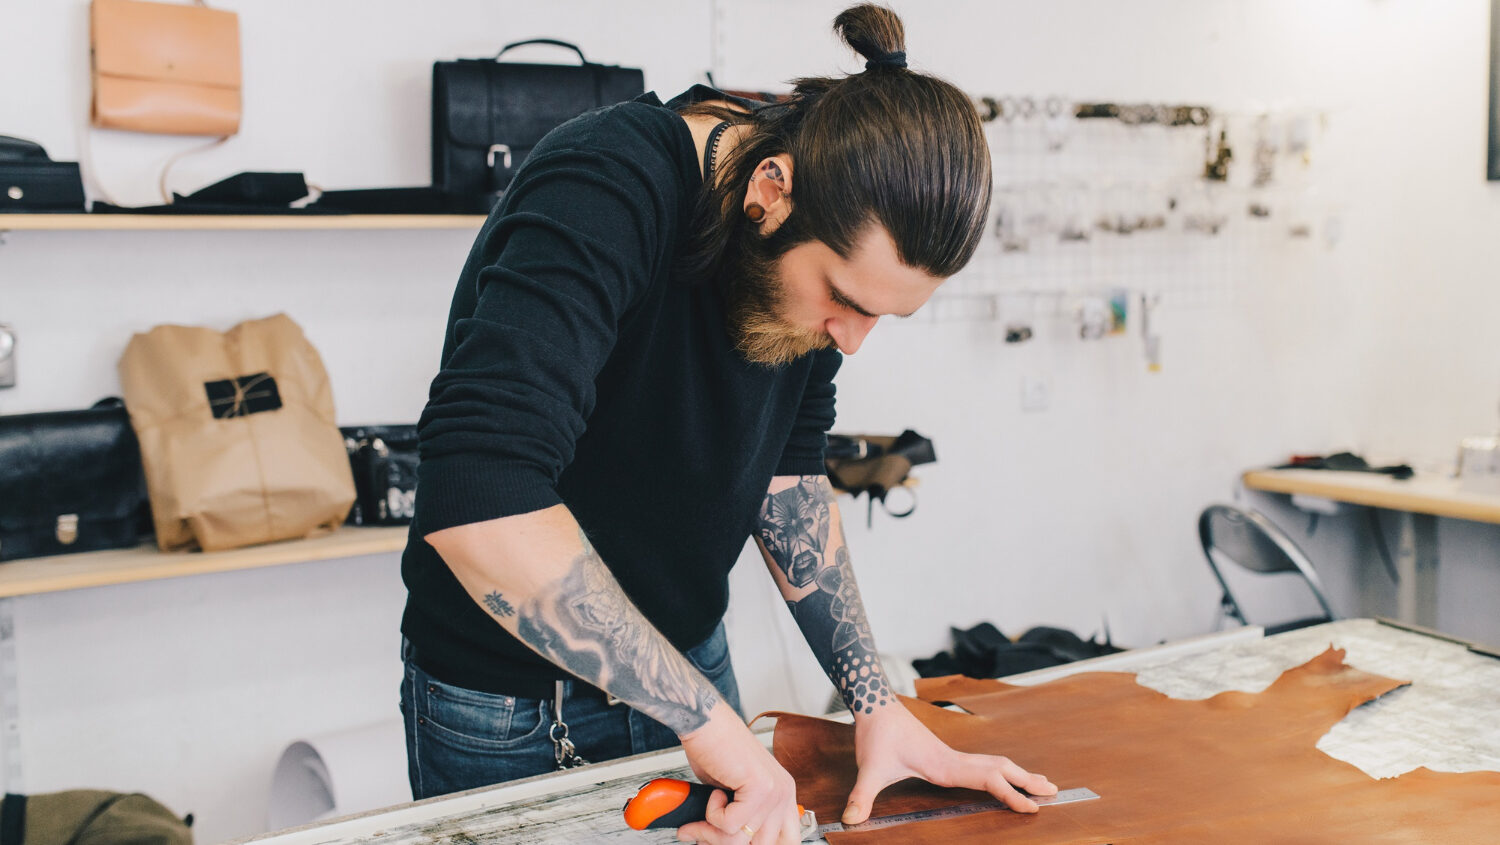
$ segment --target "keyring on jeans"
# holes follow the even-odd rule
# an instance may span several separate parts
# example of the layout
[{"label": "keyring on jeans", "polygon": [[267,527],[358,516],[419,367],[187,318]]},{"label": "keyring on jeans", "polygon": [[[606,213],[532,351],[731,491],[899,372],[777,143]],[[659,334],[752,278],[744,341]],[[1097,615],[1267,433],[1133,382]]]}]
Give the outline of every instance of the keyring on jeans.
[{"label": "keyring on jeans", "polygon": [[554,744],[555,758],[559,770],[563,770],[587,765],[588,761],[578,754],[575,746],[569,738],[569,728],[562,718],[562,699],[564,695],[564,681],[556,681],[555,694],[553,705],[554,715],[553,722],[549,729],[549,737]]}]

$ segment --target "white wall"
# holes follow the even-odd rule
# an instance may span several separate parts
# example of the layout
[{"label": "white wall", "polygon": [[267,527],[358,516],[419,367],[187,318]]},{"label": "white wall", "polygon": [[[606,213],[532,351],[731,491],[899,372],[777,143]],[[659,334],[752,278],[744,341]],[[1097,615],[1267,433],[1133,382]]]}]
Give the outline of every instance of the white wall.
[{"label": "white wall", "polygon": [[[1317,190],[1339,217],[1343,237],[1335,249],[1281,252],[1216,308],[1180,308],[1165,302],[1164,372],[1147,374],[1136,342],[1081,344],[1056,327],[1021,348],[1005,345],[999,324],[892,324],[877,330],[840,375],[840,428],[888,432],[911,426],[935,438],[941,462],[919,469],[921,507],[909,521],[849,519],[865,599],[883,649],[920,656],[947,647],[947,626],[991,620],[1013,635],[1034,624],[1059,624],[1087,635],[1107,616],[1116,640],[1137,645],[1201,632],[1214,622],[1217,595],[1195,540],[1195,517],[1206,503],[1231,499],[1238,471],[1304,453],[1345,449],[1434,468],[1451,459],[1459,436],[1495,430],[1500,357],[1485,328],[1500,311],[1500,189],[1483,181],[1489,4],[1480,0],[1440,4],[1362,0],[1323,2],[1066,2],[901,4],[912,62],[974,91],[1131,102],[1203,102],[1237,111],[1265,104],[1328,110],[1329,126],[1316,152]],[[722,78],[768,85],[803,56],[835,56],[823,27],[842,4],[770,1],[736,5]],[[1440,627],[1471,637],[1500,642],[1498,528],[1443,520]],[[1327,572],[1337,610],[1347,614],[1393,613],[1394,605],[1362,606],[1356,585],[1366,576],[1386,585],[1359,513],[1325,520],[1307,550]],[[1021,413],[1019,379],[1033,374],[1052,377],[1052,409],[1042,414]],[[1248,496],[1300,538],[1305,518],[1268,496]],[[767,685],[785,684],[780,667],[768,663],[760,676]],[[822,702],[824,693],[804,685],[803,708]],[[767,597],[757,622],[770,625],[775,603]],[[799,660],[799,685],[817,673]]]},{"label": "white wall", "polygon": [[[1194,516],[1206,502],[1229,499],[1239,470],[1299,453],[1345,448],[1427,464],[1450,457],[1458,436],[1494,430],[1500,373],[1487,331],[1499,305],[1500,193],[1483,181],[1487,1],[1329,0],[962,2],[895,3],[907,21],[911,61],[978,93],[1206,103],[1232,107],[1288,101],[1332,113],[1318,157],[1319,189],[1340,207],[1344,238],[1333,252],[1310,248],[1258,264],[1250,282],[1210,307],[1165,307],[1165,371],[1149,375],[1135,343],[1079,344],[1048,323],[1028,346],[1006,346],[997,323],[894,322],[877,330],[839,376],[841,430],[919,430],[935,438],[941,462],[922,469],[918,514],[864,528],[862,503],[845,508],[865,598],[883,649],[918,656],[946,646],[948,626],[992,620],[1009,633],[1047,622],[1091,633],[1106,615],[1117,641],[1138,645],[1200,632],[1211,626],[1217,600],[1194,539]],[[10,787],[38,791],[86,785],[145,790],[200,819],[199,839],[211,842],[260,830],[274,755],[293,738],[394,714],[399,581],[394,555],[17,599],[23,782]],[[0,321],[16,324],[21,340],[20,387],[0,393],[0,413],[80,406],[118,390],[113,364],[130,333],[167,320],[221,325],[283,309],[300,322],[326,359],[344,423],[414,420],[437,360],[448,299],[471,235],[456,232],[18,233],[0,247]],[[427,89],[432,58],[478,55],[520,37],[564,34],[596,59],[645,67],[648,87],[673,94],[715,61],[722,84],[766,88],[794,75],[858,68],[826,31],[840,3],[734,0],[721,7],[722,42],[711,50],[709,3],[307,2],[222,3],[242,12],[247,94],[244,132],[224,147],[181,163],[172,184],[185,191],[239,169],[299,169],[327,188],[423,183],[427,178]],[[75,158],[88,96],[85,3],[13,0],[0,9],[0,78],[29,80],[0,86],[0,132],[40,139],[58,159]],[[748,706],[820,707],[827,690],[753,560],[736,570],[731,633]],[[1497,528],[1444,521],[1441,627],[1499,642]],[[108,190],[124,203],[150,203],[159,164],[192,141],[92,132],[94,157]],[[1308,545],[1345,612],[1381,610],[1352,606],[1360,573],[1342,561],[1371,554],[1358,517],[1327,519]],[[1041,414],[1020,413],[1019,378],[1032,373],[1052,378],[1052,408]],[[1293,530],[1302,518],[1268,497],[1252,497]]]},{"label": "white wall", "polygon": [[396,716],[400,680],[396,626],[405,594],[393,556],[379,556],[91,589],[17,599],[15,611],[23,788],[35,792],[87,787],[146,792],[180,813],[194,812],[198,842],[214,842],[264,829],[271,772],[285,746],[298,739],[382,721]]}]

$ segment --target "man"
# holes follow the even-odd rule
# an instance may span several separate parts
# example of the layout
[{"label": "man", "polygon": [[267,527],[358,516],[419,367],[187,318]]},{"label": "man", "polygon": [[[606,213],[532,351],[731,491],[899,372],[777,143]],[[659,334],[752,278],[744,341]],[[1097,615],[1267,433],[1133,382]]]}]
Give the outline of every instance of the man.
[{"label": "man", "polygon": [[580,117],[553,132],[534,150],[476,242],[454,298],[440,371],[421,423],[423,457],[415,520],[402,568],[410,593],[403,628],[407,667],[403,690],[411,779],[418,798],[680,743],[700,778],[734,791],[733,804],[717,792],[705,822],[685,826],[679,834],[711,843],[794,842],[799,838],[793,782],[744,725],[722,630],[728,570],[753,535],[809,644],[854,713],[859,776],[843,820],[861,822],[881,788],[907,777],[988,790],[1019,811],[1036,809],[1017,789],[1049,795],[1056,787],[1003,758],[962,754],[946,747],[895,700],[877,657],[822,460],[841,355],[855,352],[881,315],[913,313],[972,255],[983,230],[990,192],[988,151],[971,103],[951,85],[905,68],[900,19],[883,7],[856,6],[839,15],[834,28],[869,61],[865,72],[844,78],[801,80],[789,102],[765,108],[700,87],[664,106],[652,95]]}]

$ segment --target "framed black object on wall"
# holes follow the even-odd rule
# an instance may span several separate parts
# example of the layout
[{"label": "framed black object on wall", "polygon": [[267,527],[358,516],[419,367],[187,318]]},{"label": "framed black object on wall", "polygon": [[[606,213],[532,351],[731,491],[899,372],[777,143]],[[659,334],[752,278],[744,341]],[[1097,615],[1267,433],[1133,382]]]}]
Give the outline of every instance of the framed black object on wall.
[{"label": "framed black object on wall", "polygon": [[1487,176],[1490,181],[1500,181],[1500,0],[1492,0],[1491,17],[1490,68],[1488,138],[1488,163]]}]

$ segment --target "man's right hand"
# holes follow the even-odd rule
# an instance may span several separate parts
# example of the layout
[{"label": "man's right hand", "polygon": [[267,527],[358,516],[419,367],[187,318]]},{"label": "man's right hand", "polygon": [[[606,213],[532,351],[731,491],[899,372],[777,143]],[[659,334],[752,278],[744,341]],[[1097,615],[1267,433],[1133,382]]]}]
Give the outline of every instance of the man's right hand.
[{"label": "man's right hand", "polygon": [[796,808],[794,780],[731,708],[721,700],[711,712],[709,722],[680,738],[690,764],[700,781],[733,791],[734,801],[729,803],[724,792],[716,789],[709,802],[705,821],[688,824],[678,829],[678,839],[718,845],[795,845],[801,838],[800,817]]},{"label": "man's right hand", "polygon": [[703,782],[734,791],[733,804],[719,791],[710,799],[705,821],[680,827],[680,837],[717,845],[792,845],[801,839],[792,779],[709,682],[633,605],[566,508],[561,505],[539,511],[449,528],[425,536],[470,595],[495,621],[545,658],[590,684],[605,690],[674,731],[681,739],[692,767]]}]

